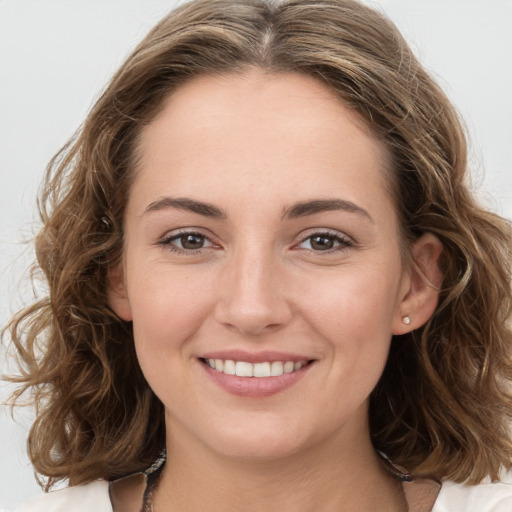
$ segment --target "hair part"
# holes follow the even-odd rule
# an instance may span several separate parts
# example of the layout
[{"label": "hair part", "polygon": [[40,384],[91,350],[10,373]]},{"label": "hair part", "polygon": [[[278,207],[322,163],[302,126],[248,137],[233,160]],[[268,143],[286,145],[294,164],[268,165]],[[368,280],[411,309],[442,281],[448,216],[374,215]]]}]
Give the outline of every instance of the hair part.
[{"label": "hair part", "polygon": [[106,291],[109,269],[119,263],[123,249],[123,214],[136,167],[136,150],[140,131],[155,117],[171,92],[195,76],[242,73],[255,66],[270,73],[297,72],[316,77],[361,117],[390,153],[389,178],[406,248],[425,231],[435,234],[444,244],[442,267],[445,275],[438,308],[425,327],[393,339],[387,367],[369,402],[372,443],[393,460],[417,475],[477,483],[487,476],[497,480],[500,467],[512,467],[512,441],[508,426],[512,418],[511,395],[511,230],[508,222],[476,205],[466,183],[467,149],[463,130],[452,104],[418,62],[395,26],[382,15],[353,0],[287,0],[280,2],[260,0],[195,0],[176,9],[155,26],[120,68],[72,141],[49,164],[39,202],[43,227],[36,239],[37,266],[48,283],[50,294],[16,315],[8,327],[20,360],[21,375],[10,379],[20,384],[15,400],[30,389],[39,410],[29,438],[29,453],[37,472],[49,478],[47,487],[65,477],[74,485],[100,478],[112,479],[142,470],[154,460],[165,442],[163,406],[147,385],[136,360],[131,325],[118,318],[109,308]]}]

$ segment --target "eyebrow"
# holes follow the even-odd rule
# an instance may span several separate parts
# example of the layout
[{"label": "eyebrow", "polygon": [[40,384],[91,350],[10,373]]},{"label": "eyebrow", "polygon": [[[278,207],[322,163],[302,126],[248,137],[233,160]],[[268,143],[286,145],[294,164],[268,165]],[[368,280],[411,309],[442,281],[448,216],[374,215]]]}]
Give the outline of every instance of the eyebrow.
[{"label": "eyebrow", "polygon": [[354,213],[365,217],[371,221],[374,221],[366,210],[352,202],[340,199],[318,199],[296,203],[285,209],[283,214],[283,218],[289,218],[289,219],[302,217],[330,211],[344,211],[350,213]]},{"label": "eyebrow", "polygon": [[[352,202],[340,199],[315,199],[296,203],[284,209],[282,218],[293,219],[330,211],[343,211],[358,214],[371,220],[373,220],[370,215],[366,210]],[[172,208],[189,211],[207,217],[222,219],[227,219],[228,215],[220,208],[210,203],[187,198],[174,197],[166,196],[151,203],[147,206],[143,214],[162,210]]]},{"label": "eyebrow", "polygon": [[153,202],[146,207],[144,214],[170,208],[172,208],[189,211],[207,217],[226,219],[227,215],[223,210],[210,203],[200,201],[187,198],[164,197]]}]

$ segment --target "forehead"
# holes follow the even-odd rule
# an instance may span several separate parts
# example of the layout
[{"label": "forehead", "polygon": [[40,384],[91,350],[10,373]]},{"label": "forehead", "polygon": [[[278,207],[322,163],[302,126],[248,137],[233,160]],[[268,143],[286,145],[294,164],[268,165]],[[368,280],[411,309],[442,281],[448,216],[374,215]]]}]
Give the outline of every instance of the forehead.
[{"label": "forehead", "polygon": [[153,183],[154,188],[171,186],[181,193],[193,191],[209,198],[227,187],[252,190],[255,198],[264,181],[270,186],[261,192],[270,200],[288,202],[287,194],[293,200],[308,199],[302,196],[328,197],[334,185],[347,196],[353,188],[375,187],[381,193],[387,193],[388,187],[386,176],[389,158],[385,148],[356,113],[352,111],[325,85],[312,77],[297,73],[268,74],[258,69],[241,74],[199,77],[181,86],[168,97],[158,115],[141,133],[138,150],[138,178],[145,177],[146,184]]},{"label": "forehead", "polygon": [[365,121],[354,111],[349,109],[331,88],[308,74],[288,72],[271,73],[255,68],[245,72],[214,75],[198,76],[180,86],[170,94],[152,123],[142,131],[142,141],[146,140],[154,132],[154,128],[160,128],[172,119],[182,126],[176,127],[184,137],[188,134],[180,130],[185,125],[193,123],[193,136],[229,125],[233,129],[242,128],[240,135],[250,135],[251,121],[263,122],[277,119],[283,128],[294,128],[302,130],[305,137],[316,139],[326,135],[329,128],[337,129],[341,117],[345,118],[355,125],[368,140],[375,144],[375,148],[385,163],[388,155],[385,146],[378,141]]}]

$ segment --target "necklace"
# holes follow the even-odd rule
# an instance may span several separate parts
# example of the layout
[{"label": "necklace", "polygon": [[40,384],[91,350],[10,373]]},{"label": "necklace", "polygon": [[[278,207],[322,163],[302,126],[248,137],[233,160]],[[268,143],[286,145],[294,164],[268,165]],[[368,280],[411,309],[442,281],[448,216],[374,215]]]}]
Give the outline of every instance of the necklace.
[{"label": "necklace", "polygon": [[153,512],[153,493],[160,479],[161,473],[163,465],[157,469],[146,476],[146,486],[143,497],[143,501],[142,505],[141,512]]},{"label": "necklace", "polygon": [[160,479],[161,473],[166,461],[166,450],[163,449],[153,464],[143,472],[146,478],[146,486],[144,491],[142,507],[140,512],[153,512],[153,493]]}]

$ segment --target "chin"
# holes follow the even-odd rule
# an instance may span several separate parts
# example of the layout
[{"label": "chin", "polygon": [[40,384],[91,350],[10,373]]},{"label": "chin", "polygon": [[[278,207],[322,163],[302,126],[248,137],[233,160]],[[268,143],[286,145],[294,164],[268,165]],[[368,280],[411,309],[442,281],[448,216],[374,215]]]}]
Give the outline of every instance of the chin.
[{"label": "chin", "polygon": [[314,436],[309,435],[301,429],[295,429],[290,425],[264,424],[260,423],[252,427],[241,425],[237,428],[230,427],[223,429],[214,439],[210,438],[208,442],[211,449],[219,455],[230,458],[258,462],[286,459],[302,452],[315,444]]},{"label": "chin", "polygon": [[269,438],[264,436],[260,436],[256,439],[249,439],[246,435],[245,439],[231,439],[227,445],[222,447],[222,452],[216,448],[219,455],[233,459],[257,462],[261,462],[285,459],[291,457],[301,452],[304,447],[301,443],[293,443],[288,440],[279,440],[273,436]]}]

